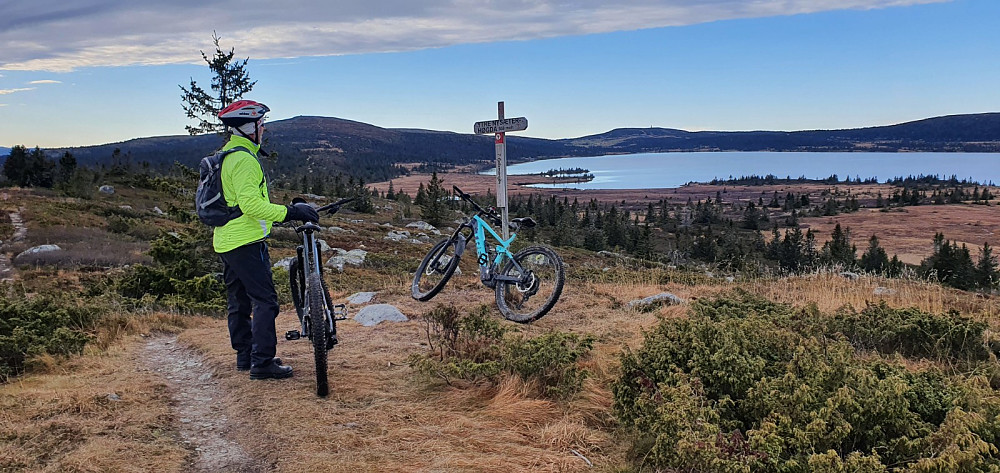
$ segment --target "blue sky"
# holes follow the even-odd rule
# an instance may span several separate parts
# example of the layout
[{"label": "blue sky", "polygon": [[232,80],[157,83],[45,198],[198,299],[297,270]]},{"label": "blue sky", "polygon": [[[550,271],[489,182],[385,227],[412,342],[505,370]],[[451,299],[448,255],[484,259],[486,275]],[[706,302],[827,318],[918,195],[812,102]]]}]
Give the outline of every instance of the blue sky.
[{"label": "blue sky", "polygon": [[269,104],[273,120],[301,115],[335,116],[385,127],[420,128],[471,133],[473,122],[496,118],[496,101],[505,100],[507,117],[526,116],[530,125],[524,136],[563,138],[599,133],[620,127],[665,127],[692,130],[791,130],[844,128],[890,124],[941,115],[1000,111],[1000,2],[993,0],[652,0],[474,1],[470,0],[291,2],[275,11],[273,3],[254,0],[207,2],[188,0],[165,4],[117,0],[78,0],[71,9],[61,0],[1,2],[0,39],[0,146],[76,146],[185,133],[179,86],[193,78],[207,88],[211,78],[198,50],[211,51],[212,29],[240,56],[250,57],[249,72],[259,83],[248,97]]}]

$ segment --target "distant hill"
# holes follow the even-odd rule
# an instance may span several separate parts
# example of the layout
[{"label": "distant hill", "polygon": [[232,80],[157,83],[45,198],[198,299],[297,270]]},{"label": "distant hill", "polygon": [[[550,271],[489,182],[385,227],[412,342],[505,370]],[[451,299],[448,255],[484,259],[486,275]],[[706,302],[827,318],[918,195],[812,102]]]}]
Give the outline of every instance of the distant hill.
[{"label": "distant hill", "polygon": [[[557,157],[647,152],[694,151],[905,151],[1000,152],[1000,112],[939,117],[888,126],[840,130],[719,132],[715,131],[692,132],[665,128],[623,128],[596,135],[556,140],[508,136],[508,157],[512,162]],[[371,181],[388,179],[401,172],[397,165],[403,163],[435,163],[456,165],[490,161],[494,158],[493,135],[477,135],[415,129],[387,129],[368,124],[332,117],[301,116],[269,123],[266,148],[277,152],[276,173],[290,175],[307,169],[313,172],[345,172]],[[169,166],[175,161],[192,166],[223,143],[217,135],[190,136],[181,135],[135,139],[123,142],[69,149],[81,164],[110,164],[115,149],[119,149],[119,158],[138,163],[146,162],[155,167]],[[48,150],[53,156],[62,154],[66,149]]]},{"label": "distant hill", "polygon": [[1,147],[0,148],[0,156],[6,156],[10,154],[11,148]]},{"label": "distant hill", "polygon": [[820,130],[785,132],[764,131],[730,132],[707,131],[699,132],[659,128],[635,128],[617,129],[606,133],[565,140],[561,140],[574,147],[581,147],[610,152],[628,153],[682,151],[930,151],[994,152],[1000,151],[1000,112],[939,117],[887,126],[840,130]]}]

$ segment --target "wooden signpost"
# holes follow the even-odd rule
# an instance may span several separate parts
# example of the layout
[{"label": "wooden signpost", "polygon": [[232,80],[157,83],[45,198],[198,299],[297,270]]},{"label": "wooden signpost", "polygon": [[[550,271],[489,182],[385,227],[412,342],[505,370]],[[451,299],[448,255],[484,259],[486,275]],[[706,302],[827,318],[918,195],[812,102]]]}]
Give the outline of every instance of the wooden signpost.
[{"label": "wooden signpost", "polygon": [[512,131],[521,131],[527,129],[527,119],[523,117],[504,119],[504,102],[500,101],[498,105],[498,120],[475,122],[474,127],[474,134],[495,134],[495,141],[497,180],[497,206],[500,210],[502,221],[502,235],[504,239],[509,239],[506,162],[506,146],[505,133]]}]

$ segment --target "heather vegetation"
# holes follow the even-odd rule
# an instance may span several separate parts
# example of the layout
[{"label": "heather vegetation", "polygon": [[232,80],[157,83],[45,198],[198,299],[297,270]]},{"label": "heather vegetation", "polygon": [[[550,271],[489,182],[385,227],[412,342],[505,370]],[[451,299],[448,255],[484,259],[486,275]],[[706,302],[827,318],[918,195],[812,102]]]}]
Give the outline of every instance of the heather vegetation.
[{"label": "heather vegetation", "polygon": [[537,386],[539,395],[560,399],[570,398],[580,390],[588,372],[577,364],[587,356],[593,347],[594,337],[556,331],[529,338],[517,333],[515,329],[498,321],[491,313],[491,306],[483,305],[462,316],[454,306],[438,305],[423,316],[430,353],[411,356],[410,363],[418,372],[451,384],[459,380],[474,383],[497,383],[505,376],[517,376],[525,382]]},{"label": "heather vegetation", "polygon": [[993,471],[1000,467],[996,445],[1000,437],[1000,401],[995,390],[1000,384],[995,337],[983,322],[973,321],[956,313],[931,314],[915,309],[893,309],[879,303],[857,311],[848,307],[833,314],[822,314],[814,307],[794,307],[739,293],[694,302],[686,319],[664,319],[645,335],[642,347],[621,354],[621,376],[614,384],[614,411],[633,439],[632,455],[636,466],[661,471],[796,472]]}]

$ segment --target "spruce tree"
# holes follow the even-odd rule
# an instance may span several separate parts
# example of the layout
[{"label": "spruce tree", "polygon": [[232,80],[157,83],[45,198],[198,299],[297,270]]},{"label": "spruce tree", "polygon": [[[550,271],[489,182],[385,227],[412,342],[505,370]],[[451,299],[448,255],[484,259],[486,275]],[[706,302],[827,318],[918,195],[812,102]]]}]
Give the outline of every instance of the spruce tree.
[{"label": "spruce tree", "polygon": [[980,257],[976,266],[975,275],[977,286],[982,289],[989,291],[996,287],[1000,279],[1000,272],[998,272],[998,267],[997,258],[992,255],[992,249],[987,242],[980,251]]},{"label": "spruce tree", "polygon": [[201,55],[213,74],[211,85],[212,93],[205,92],[191,77],[189,88],[179,85],[182,91],[182,105],[187,117],[198,122],[196,126],[186,125],[185,129],[192,135],[214,132],[224,134],[226,129],[217,117],[218,112],[251,91],[257,81],[251,81],[245,66],[250,58],[234,61],[234,47],[228,52],[223,51],[219,43],[220,37],[213,32],[213,42],[216,48],[213,58],[209,59],[203,50]]}]

